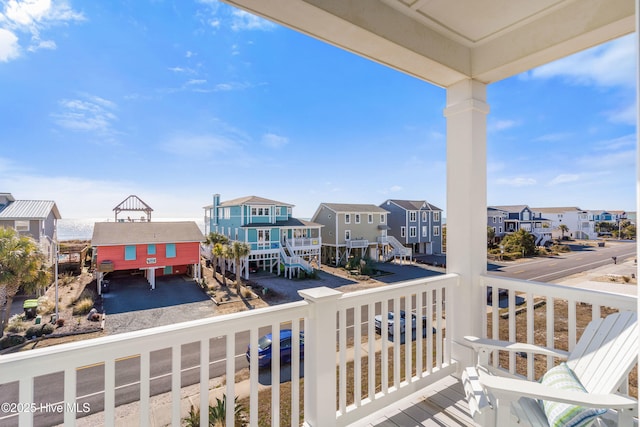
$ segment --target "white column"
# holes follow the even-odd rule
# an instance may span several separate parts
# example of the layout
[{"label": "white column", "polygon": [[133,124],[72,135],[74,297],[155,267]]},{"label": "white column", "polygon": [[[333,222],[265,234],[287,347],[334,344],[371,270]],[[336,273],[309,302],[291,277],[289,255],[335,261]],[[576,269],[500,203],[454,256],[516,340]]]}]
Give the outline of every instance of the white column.
[{"label": "white column", "polygon": [[150,284],[151,289],[154,290],[155,288],[155,268],[152,268],[148,269],[148,281]]},{"label": "white column", "polygon": [[305,420],[304,427],[336,427],[336,361],[335,355],[336,341],[335,327],[327,327],[336,323],[337,301],[342,293],[326,287],[321,287],[297,291],[310,305],[310,314],[305,323],[305,356],[304,377],[307,379],[304,384],[304,408]]},{"label": "white column", "polygon": [[481,316],[485,315],[486,296],[482,295],[479,276],[486,272],[486,119],[489,109],[486,99],[486,85],[475,80],[465,80],[455,84],[447,89],[447,105],[444,111],[447,123],[447,272],[460,275],[460,281],[452,295],[447,295],[454,303],[452,330],[451,336],[453,340],[452,355],[463,367],[473,365],[473,351],[459,344],[465,335],[482,336],[481,325]]}]

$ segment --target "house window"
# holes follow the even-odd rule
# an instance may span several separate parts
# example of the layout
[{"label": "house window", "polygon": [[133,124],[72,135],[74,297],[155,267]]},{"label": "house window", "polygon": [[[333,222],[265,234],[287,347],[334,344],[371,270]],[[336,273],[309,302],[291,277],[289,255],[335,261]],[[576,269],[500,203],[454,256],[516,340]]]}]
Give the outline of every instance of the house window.
[{"label": "house window", "polygon": [[176,256],[176,245],[173,243],[169,243],[167,244],[166,245],[166,258],[175,258]]},{"label": "house window", "polygon": [[360,223],[360,214],[355,214],[355,223],[358,224]]},{"label": "house window", "polygon": [[417,228],[415,226],[411,226],[413,227],[410,227],[410,237],[416,237],[417,235]]},{"label": "house window", "polygon": [[156,245],[154,244],[148,244],[147,247],[147,254],[150,255],[155,255],[156,253]]},{"label": "house window", "polygon": [[440,227],[438,226],[434,226],[433,229],[433,235],[435,236],[439,236],[440,234]]},{"label": "house window", "polygon": [[499,223],[502,223],[503,221],[503,217],[499,217]]},{"label": "house window", "polygon": [[401,237],[405,237],[406,233],[406,228],[407,227],[403,226],[401,228]]},{"label": "house window", "polygon": [[428,212],[424,211],[422,213],[422,221],[425,222],[427,221],[427,213]]},{"label": "house window", "polygon": [[433,220],[436,222],[440,221],[440,212],[434,212],[433,215]]},{"label": "house window", "polygon": [[350,214],[345,214],[345,224],[350,224]]},{"label": "house window", "polygon": [[493,219],[492,218],[494,224],[497,223],[497,217],[494,216]]},{"label": "house window", "polygon": [[15,230],[19,232],[29,231],[30,229],[30,222],[28,221],[15,221]]},{"label": "house window", "polygon": [[417,212],[413,211],[412,210],[409,214],[409,221],[412,222],[416,222],[417,218]]},{"label": "house window", "polygon": [[235,228],[234,233],[234,240],[238,240],[238,228]]},{"label": "house window", "polygon": [[386,218],[385,214],[380,214],[380,223],[384,224],[386,220]]},{"label": "house window", "polygon": [[270,230],[268,229],[262,229],[258,230],[258,241],[261,242],[269,242],[270,240]]},{"label": "house window", "polygon": [[135,245],[131,245],[129,246],[125,246],[125,261],[137,260],[136,259],[136,247]]},{"label": "house window", "polygon": [[345,240],[350,240],[350,230],[345,230]]},{"label": "house window", "polygon": [[503,233],[503,229],[501,225],[499,228],[499,233]]},{"label": "house window", "polygon": [[269,214],[269,208],[265,207],[252,207],[251,210],[251,215],[254,216],[268,216]]},{"label": "house window", "polygon": [[224,219],[230,219],[231,215],[230,214],[230,210],[232,210],[228,207],[224,209]]},{"label": "house window", "polygon": [[422,226],[422,237],[428,237],[428,227],[426,226]]},{"label": "house window", "polygon": [[373,216],[372,214],[368,214],[368,222],[369,224],[373,223]]}]

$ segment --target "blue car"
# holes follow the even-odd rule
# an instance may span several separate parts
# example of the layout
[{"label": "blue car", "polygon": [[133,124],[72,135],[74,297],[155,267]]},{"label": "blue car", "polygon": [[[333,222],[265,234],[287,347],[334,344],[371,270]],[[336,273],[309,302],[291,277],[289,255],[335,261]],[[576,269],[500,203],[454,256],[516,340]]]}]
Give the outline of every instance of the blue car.
[{"label": "blue car", "polygon": [[[261,337],[258,341],[258,367],[266,367],[271,365],[272,355],[272,342],[273,338],[271,332]],[[280,331],[280,362],[283,363],[290,362],[292,353],[292,331],[289,329],[284,329]],[[300,332],[300,359],[302,360],[304,356],[304,332]],[[250,346],[248,346],[246,354],[247,361],[251,364],[250,355]]]}]

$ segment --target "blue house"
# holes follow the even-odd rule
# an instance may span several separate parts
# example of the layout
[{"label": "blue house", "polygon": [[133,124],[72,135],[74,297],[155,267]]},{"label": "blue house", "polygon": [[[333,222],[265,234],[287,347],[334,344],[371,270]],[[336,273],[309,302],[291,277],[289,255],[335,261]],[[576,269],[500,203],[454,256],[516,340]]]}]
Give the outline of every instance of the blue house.
[{"label": "blue house", "polygon": [[[241,267],[243,276],[248,279],[249,266],[278,273],[282,272],[290,278],[298,274],[300,270],[311,272],[313,263],[320,267],[321,236],[320,231],[322,225],[292,217],[293,205],[256,196],[249,196],[221,202],[219,194],[213,194],[213,204],[205,207],[205,235],[214,232],[225,235],[232,241],[246,242],[252,251]],[[211,252],[208,247],[205,253],[210,257]]]},{"label": "blue house", "polygon": [[400,200],[388,199],[379,206],[388,211],[388,235],[394,238],[408,248],[411,248],[414,254],[442,254],[442,210],[426,201],[422,200],[417,201],[411,200]]}]

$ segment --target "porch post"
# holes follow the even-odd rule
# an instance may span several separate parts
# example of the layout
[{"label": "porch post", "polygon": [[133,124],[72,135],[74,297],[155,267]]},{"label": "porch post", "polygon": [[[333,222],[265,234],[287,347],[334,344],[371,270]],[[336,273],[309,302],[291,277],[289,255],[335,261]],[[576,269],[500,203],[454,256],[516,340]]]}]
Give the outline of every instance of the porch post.
[{"label": "porch post", "polygon": [[336,421],[336,361],[335,354],[336,342],[335,327],[337,308],[337,300],[343,293],[326,287],[320,287],[297,291],[310,305],[309,316],[305,321],[305,358],[304,375],[306,379],[304,385],[304,427],[336,427]]},{"label": "porch post", "polygon": [[486,116],[490,110],[486,100],[486,85],[480,82],[468,79],[457,83],[447,88],[447,103],[444,112],[447,122],[447,213],[446,217],[447,233],[447,273],[457,273],[461,278],[453,293],[446,298],[452,298],[453,316],[451,336],[453,340],[452,357],[460,362],[462,367],[474,365],[473,352],[461,344],[465,335],[483,336],[481,328],[485,305],[486,296],[481,293],[480,276],[486,273],[486,212],[487,208],[486,195]]}]

